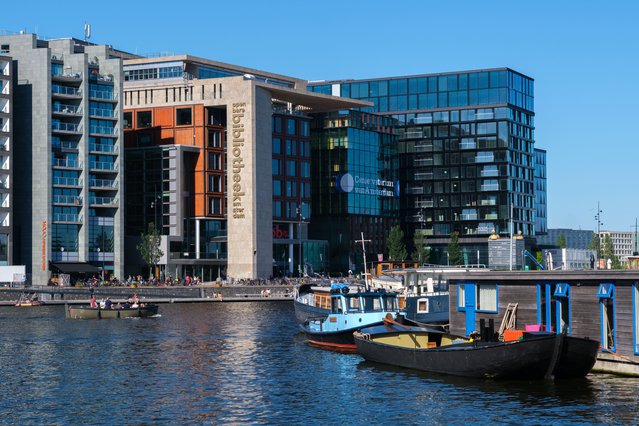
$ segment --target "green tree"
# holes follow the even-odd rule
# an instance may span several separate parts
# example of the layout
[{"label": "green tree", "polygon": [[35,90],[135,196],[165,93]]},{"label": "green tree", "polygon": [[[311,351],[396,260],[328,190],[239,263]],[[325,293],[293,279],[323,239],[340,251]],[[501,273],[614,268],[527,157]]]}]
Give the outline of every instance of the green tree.
[{"label": "green tree", "polygon": [[387,247],[390,260],[395,261],[403,261],[407,258],[408,254],[404,241],[404,234],[399,225],[394,225],[390,230],[389,235],[387,239]]},{"label": "green tree", "polygon": [[602,247],[601,252],[602,250],[602,256],[607,262],[607,258],[611,260],[613,269],[621,269],[621,264],[618,258],[615,254],[613,244],[610,235],[605,235],[603,239]]},{"label": "green tree", "polygon": [[427,239],[416,232],[413,239],[413,243],[415,248],[411,256],[412,260],[417,261],[421,264],[429,262],[430,258],[430,247],[428,247]]},{"label": "green tree", "polygon": [[596,253],[597,258],[599,259],[603,258],[602,253],[602,246],[601,248],[600,240],[597,234],[595,234],[592,239],[590,243],[589,249],[595,251]]},{"label": "green tree", "polygon": [[136,247],[141,256],[151,270],[155,270],[155,269],[164,253],[160,248],[161,238],[159,231],[153,222],[149,223],[147,232],[141,234],[141,242]]},{"label": "green tree", "polygon": [[566,248],[566,240],[564,235],[563,234],[559,234],[557,238],[556,245],[560,248]]},{"label": "green tree", "polygon": [[448,252],[448,259],[451,265],[460,265],[464,264],[464,260],[463,253],[459,245],[459,238],[457,232],[453,232],[451,235],[451,239],[449,243],[447,248]]}]

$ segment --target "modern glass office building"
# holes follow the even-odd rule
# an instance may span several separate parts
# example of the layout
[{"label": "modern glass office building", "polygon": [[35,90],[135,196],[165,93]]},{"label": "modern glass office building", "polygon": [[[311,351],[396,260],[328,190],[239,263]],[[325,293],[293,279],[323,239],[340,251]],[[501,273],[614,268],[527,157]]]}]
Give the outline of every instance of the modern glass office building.
[{"label": "modern glass office building", "polygon": [[312,148],[312,193],[313,219],[310,225],[311,238],[328,239],[330,248],[330,271],[335,272],[351,270],[363,270],[363,259],[361,245],[355,242],[363,237],[368,241],[365,245],[369,261],[377,260],[377,254],[384,254],[386,237],[391,226],[398,223],[399,192],[397,142],[393,118],[356,111],[343,111],[339,113],[319,114],[314,117],[312,128],[313,141]]},{"label": "modern glass office building", "polygon": [[401,218],[406,235],[427,238],[435,256],[430,260],[445,264],[444,249],[452,232],[459,233],[462,245],[471,259],[486,263],[486,239],[493,231],[508,236],[512,219],[514,234],[520,231],[526,236],[535,236],[535,221],[534,84],[532,79],[510,69],[497,69],[374,79],[309,83],[311,91],[370,101],[374,105],[361,110],[393,117],[397,123],[399,161],[399,176],[401,183]]},{"label": "modern glass office building", "polygon": [[544,150],[535,148],[535,179],[534,183],[535,203],[535,210],[536,214],[535,219],[535,236],[545,235],[548,231],[547,224],[547,187],[546,164],[546,151]]}]

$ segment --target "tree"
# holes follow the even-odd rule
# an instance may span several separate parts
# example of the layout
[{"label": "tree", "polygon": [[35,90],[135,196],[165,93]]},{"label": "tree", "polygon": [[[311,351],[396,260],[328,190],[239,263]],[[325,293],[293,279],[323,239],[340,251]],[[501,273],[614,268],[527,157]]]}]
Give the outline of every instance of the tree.
[{"label": "tree", "polygon": [[399,225],[394,225],[390,230],[389,235],[387,239],[387,247],[390,260],[397,261],[403,261],[407,258],[408,254],[404,241],[404,234]]},{"label": "tree", "polygon": [[601,245],[600,240],[597,234],[595,234],[592,239],[590,243],[589,249],[595,251],[596,253],[597,258],[599,259],[603,258]]},{"label": "tree", "polygon": [[141,242],[136,247],[141,256],[148,266],[154,270],[158,264],[160,259],[164,254],[160,248],[161,238],[159,231],[151,221],[148,225],[147,233],[141,233]]},{"label": "tree", "polygon": [[416,232],[413,239],[413,243],[415,248],[411,256],[413,261],[418,261],[420,265],[424,263],[428,263],[430,259],[430,247],[428,247],[427,239]]},{"label": "tree", "polygon": [[460,265],[464,264],[464,258],[463,253],[459,245],[459,240],[457,231],[451,234],[451,239],[447,249],[448,251],[448,259],[451,265]]},{"label": "tree", "polygon": [[602,257],[607,260],[607,259],[611,259],[613,269],[621,269],[621,264],[618,258],[615,254],[613,244],[610,235],[605,235],[603,239],[602,247],[601,252],[602,250]]},{"label": "tree", "polygon": [[556,243],[559,248],[566,248],[566,240],[564,235],[563,234],[559,234],[557,238],[557,239]]}]

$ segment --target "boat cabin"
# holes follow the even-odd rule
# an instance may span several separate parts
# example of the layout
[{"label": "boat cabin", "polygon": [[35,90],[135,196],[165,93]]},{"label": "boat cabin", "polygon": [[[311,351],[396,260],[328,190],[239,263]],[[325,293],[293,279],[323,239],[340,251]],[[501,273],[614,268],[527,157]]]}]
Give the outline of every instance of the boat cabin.
[{"label": "boat cabin", "polygon": [[468,272],[449,276],[450,333],[467,335],[479,329],[480,320],[487,322],[492,319],[496,329],[501,325],[501,331],[511,329],[509,335],[530,331],[548,331],[559,333],[565,330],[567,334],[577,337],[586,337],[600,341],[601,349],[594,370],[639,375],[639,271],[621,270],[588,270],[584,271],[514,271]]},{"label": "boat cabin", "polygon": [[389,311],[394,312],[399,310],[397,293],[373,292],[367,292],[363,293],[335,293],[331,295],[331,314],[363,313]]}]

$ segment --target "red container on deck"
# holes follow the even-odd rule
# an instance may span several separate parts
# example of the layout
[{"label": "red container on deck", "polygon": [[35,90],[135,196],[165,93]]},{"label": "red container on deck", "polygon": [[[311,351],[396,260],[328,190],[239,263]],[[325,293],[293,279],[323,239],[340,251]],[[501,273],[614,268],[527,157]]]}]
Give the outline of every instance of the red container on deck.
[{"label": "red container on deck", "polygon": [[507,342],[512,341],[516,341],[523,337],[524,330],[505,330],[504,333],[504,341]]}]

